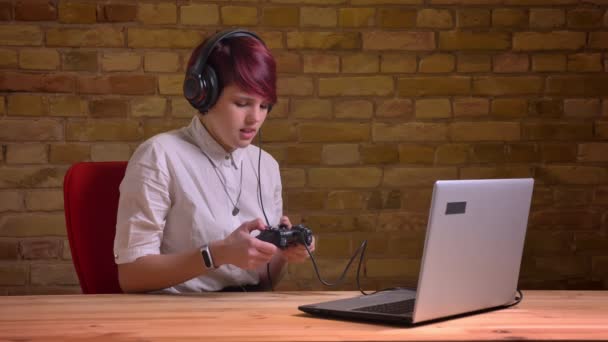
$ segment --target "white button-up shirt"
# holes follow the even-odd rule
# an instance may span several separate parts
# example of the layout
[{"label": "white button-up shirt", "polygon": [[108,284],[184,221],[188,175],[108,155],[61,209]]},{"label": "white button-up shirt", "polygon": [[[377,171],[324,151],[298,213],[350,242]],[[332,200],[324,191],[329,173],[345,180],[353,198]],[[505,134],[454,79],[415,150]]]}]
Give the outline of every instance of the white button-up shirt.
[{"label": "white button-up shirt", "polygon": [[[261,165],[258,171],[258,147],[251,145],[228,153],[211,137],[196,115],[189,126],[152,137],[139,146],[129,161],[125,176],[120,186],[120,196],[114,245],[115,262],[119,264],[132,262],[144,255],[177,253],[198,248],[213,241],[225,238],[243,223],[258,218],[264,219],[258,191],[258,173],[261,174],[261,190],[264,209],[271,225],[278,225],[282,212],[282,189],[278,163],[264,150],[261,154]],[[216,291],[225,287],[260,283],[256,271],[248,271],[232,265],[222,265],[217,269],[163,291],[175,293],[187,292]],[[237,205],[239,212],[235,217],[231,214],[237,200],[241,183],[241,165],[242,169],[242,192]]]}]

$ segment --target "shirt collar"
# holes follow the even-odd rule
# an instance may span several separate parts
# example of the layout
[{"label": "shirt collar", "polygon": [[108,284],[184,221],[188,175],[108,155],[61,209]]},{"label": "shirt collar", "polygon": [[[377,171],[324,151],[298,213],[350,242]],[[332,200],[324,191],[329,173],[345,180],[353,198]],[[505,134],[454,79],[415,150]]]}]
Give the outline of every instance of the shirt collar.
[{"label": "shirt collar", "polygon": [[222,146],[212,137],[200,120],[198,115],[195,115],[190,124],[186,129],[196,145],[201,149],[201,151],[209,157],[214,165],[231,166],[238,170],[242,162],[245,152],[243,148],[238,148],[231,152],[226,152]]}]

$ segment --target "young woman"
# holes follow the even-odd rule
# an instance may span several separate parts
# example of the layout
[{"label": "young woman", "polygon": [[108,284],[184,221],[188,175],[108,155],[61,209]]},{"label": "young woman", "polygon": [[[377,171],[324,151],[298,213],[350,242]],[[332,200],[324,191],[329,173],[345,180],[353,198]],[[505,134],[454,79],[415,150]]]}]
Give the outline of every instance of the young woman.
[{"label": "young woman", "polygon": [[[302,244],[283,249],[255,238],[252,232],[282,223],[292,227],[289,218],[282,215],[282,189],[278,164],[269,154],[251,144],[260,129],[271,107],[276,101],[276,82],[275,61],[263,42],[252,32],[237,30],[217,33],[195,49],[190,60],[184,87],[186,97],[200,112],[187,127],[155,136],[141,144],[131,158],[121,185],[114,250],[121,288],[126,292],[146,292],[157,291],[173,293],[268,288],[278,282],[287,263],[304,262],[309,256]],[[314,250],[314,243],[308,248]]]}]

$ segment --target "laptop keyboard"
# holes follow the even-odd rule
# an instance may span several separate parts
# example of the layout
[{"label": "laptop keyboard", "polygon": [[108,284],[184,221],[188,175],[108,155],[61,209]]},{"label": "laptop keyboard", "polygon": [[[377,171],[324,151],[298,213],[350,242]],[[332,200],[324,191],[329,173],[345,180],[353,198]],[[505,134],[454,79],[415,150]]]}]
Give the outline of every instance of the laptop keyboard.
[{"label": "laptop keyboard", "polygon": [[409,299],[400,301],[381,304],[369,306],[361,307],[353,310],[359,311],[372,312],[378,313],[397,314],[405,314],[412,313],[414,308],[415,299]]}]

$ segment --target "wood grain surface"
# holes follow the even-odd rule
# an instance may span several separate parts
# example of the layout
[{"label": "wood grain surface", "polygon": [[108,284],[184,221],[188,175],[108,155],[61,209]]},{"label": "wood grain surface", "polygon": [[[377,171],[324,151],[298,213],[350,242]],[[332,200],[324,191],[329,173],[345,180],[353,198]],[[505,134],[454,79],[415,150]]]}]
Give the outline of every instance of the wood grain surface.
[{"label": "wood grain surface", "polygon": [[210,341],[480,341],[515,340],[608,341],[608,291],[524,291],[524,301],[515,307],[411,328],[393,325],[317,318],[301,312],[296,308],[300,305],[353,296],[358,292],[274,292],[252,293],[208,293],[193,295],[68,295],[0,297],[0,341],[72,341],[76,340],[97,341]]}]

